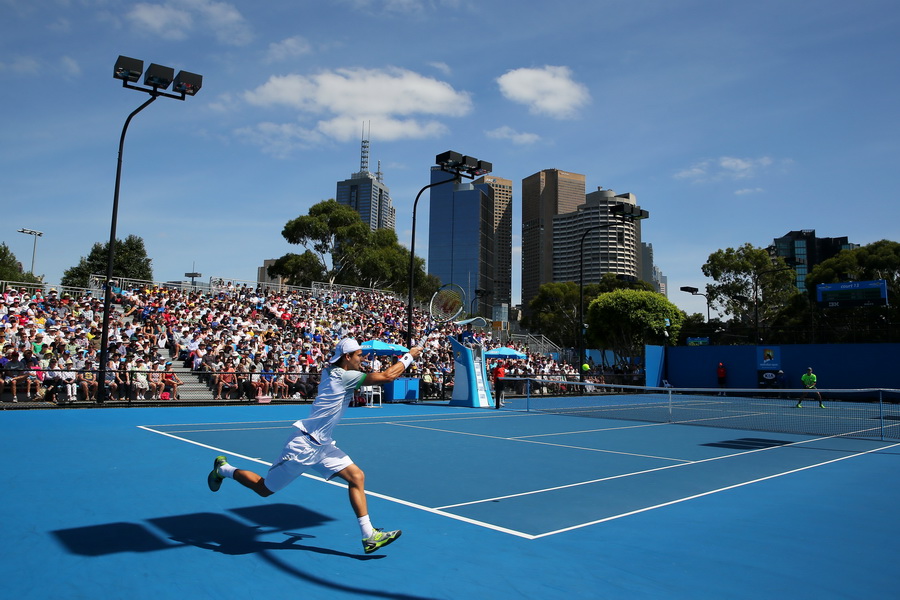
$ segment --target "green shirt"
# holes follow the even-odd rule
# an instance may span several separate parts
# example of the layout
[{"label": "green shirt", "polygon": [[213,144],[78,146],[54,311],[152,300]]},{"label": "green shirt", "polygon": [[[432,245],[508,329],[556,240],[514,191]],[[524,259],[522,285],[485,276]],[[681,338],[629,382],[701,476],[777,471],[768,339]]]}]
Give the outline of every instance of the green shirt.
[{"label": "green shirt", "polygon": [[816,386],[817,378],[815,374],[811,373],[806,373],[800,378],[806,388],[813,388]]}]

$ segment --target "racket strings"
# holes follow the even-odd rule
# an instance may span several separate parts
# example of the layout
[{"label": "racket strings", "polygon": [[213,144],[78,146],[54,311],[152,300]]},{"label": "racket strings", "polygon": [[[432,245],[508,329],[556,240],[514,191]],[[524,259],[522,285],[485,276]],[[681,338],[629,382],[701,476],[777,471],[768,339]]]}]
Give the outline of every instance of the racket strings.
[{"label": "racket strings", "polygon": [[432,316],[439,321],[450,319],[459,313],[463,303],[461,296],[454,290],[447,289],[438,291],[432,300],[431,307]]}]

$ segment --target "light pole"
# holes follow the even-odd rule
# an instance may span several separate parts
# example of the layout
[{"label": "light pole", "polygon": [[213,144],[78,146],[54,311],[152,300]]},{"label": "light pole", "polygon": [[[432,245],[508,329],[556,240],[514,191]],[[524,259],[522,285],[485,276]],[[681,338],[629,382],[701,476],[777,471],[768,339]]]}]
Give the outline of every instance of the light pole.
[{"label": "light pole", "polygon": [[754,274],[753,281],[754,288],[753,293],[753,297],[755,317],[756,343],[758,346],[761,342],[760,333],[759,308],[759,297],[758,293],[759,281],[760,276],[764,274],[788,270],[792,270],[792,267],[779,267],[776,268],[759,271]]},{"label": "light pole", "polygon": [[709,295],[702,293],[700,293],[698,288],[689,286],[680,286],[680,291],[686,292],[696,296],[701,296],[705,297],[706,301],[708,317],[707,315],[707,323],[709,323],[711,319],[710,316],[710,308]]},{"label": "light pole", "polygon": [[32,258],[30,274],[34,276],[34,269],[36,252],[37,238],[42,236],[43,232],[25,228],[22,228],[17,230],[20,233],[31,235],[34,237],[33,250],[33,254]]},{"label": "light pole", "polygon": [[[580,381],[584,382],[584,372],[581,366],[585,363],[584,322],[584,242],[588,233],[597,229],[608,228],[619,223],[607,220],[609,222],[589,227],[583,231],[580,241],[580,248],[579,295],[577,333],[577,339],[579,351],[579,363],[577,367]],[[636,220],[649,218],[649,212],[631,204],[622,203],[616,204],[609,208],[608,217],[615,216],[622,216],[625,222],[632,222]]]},{"label": "light pole", "polygon": [[413,205],[412,228],[410,250],[410,259],[408,273],[407,337],[407,347],[411,348],[413,344],[413,332],[412,328],[413,318],[415,261],[415,240],[417,204],[424,191],[435,186],[451,182],[456,183],[463,177],[471,179],[492,172],[492,164],[487,162],[452,151],[448,151],[435,156],[435,163],[442,171],[450,173],[455,176],[448,179],[431,183],[425,186],[418,192]]},{"label": "light pole", "polygon": [[[186,97],[195,95],[202,86],[202,75],[181,71],[175,76],[173,68],[151,63],[144,74],[144,87],[134,85],[144,71],[142,60],[126,57],[120,55],[115,63],[113,77],[122,81],[123,87],[147,93],[151,97],[127,116],[121,134],[118,149],[118,161],[115,182],[110,234],[107,256],[107,267],[104,285],[104,303],[101,330],[98,400],[103,403],[106,399],[105,385],[108,357],[109,326],[112,296],[112,285],[116,240],[116,230],[124,144],[127,129],[133,117],[161,96],[184,101]],[[164,92],[171,84],[175,93]]]}]

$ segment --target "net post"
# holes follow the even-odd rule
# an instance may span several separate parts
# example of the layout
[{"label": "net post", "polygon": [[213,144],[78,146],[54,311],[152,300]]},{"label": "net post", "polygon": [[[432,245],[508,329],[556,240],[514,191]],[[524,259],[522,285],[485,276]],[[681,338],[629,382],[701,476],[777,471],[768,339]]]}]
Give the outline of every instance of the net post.
[{"label": "net post", "polygon": [[528,378],[526,381],[526,399],[525,397],[526,403],[526,412],[530,412],[530,394],[532,379]]},{"label": "net post", "polygon": [[668,398],[669,423],[673,422],[672,388],[667,388]]},{"label": "net post", "polygon": [[879,404],[880,426],[880,436],[881,442],[885,440],[884,414],[883,390],[879,389]]}]

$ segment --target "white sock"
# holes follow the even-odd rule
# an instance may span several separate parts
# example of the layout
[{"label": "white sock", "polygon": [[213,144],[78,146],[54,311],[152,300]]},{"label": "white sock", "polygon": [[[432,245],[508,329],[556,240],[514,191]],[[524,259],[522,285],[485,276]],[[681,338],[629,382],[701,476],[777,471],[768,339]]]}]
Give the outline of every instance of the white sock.
[{"label": "white sock", "polygon": [[218,467],[217,472],[220,476],[234,479],[233,478],[234,472],[238,469],[230,464],[226,464]]},{"label": "white sock", "polygon": [[371,524],[369,515],[367,515],[358,518],[358,521],[363,539],[366,539],[370,537],[374,534],[374,530]]}]

